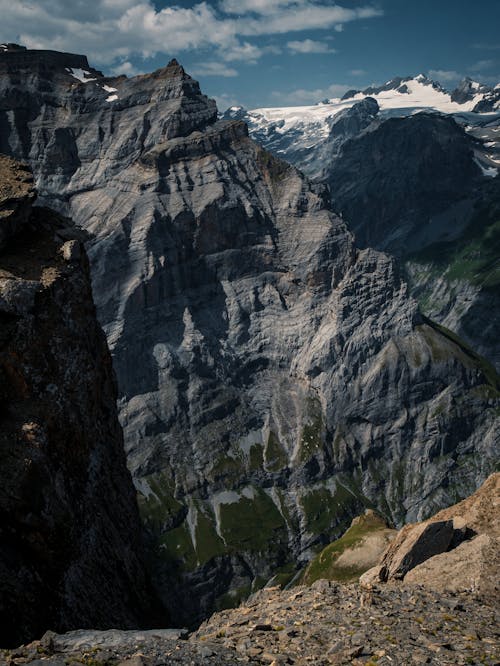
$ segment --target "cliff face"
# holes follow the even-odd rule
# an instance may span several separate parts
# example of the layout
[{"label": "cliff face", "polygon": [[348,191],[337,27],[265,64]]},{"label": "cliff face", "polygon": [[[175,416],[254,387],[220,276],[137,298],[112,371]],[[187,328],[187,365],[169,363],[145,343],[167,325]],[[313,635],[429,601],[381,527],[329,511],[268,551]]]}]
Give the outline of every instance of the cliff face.
[{"label": "cliff face", "polygon": [[88,245],[98,315],[110,342],[119,384],[119,405],[129,463],[139,493],[140,509],[149,537],[157,586],[183,623],[236,600],[272,574],[310,556],[312,544],[327,543],[340,534],[363,507],[375,503],[396,522],[422,517],[474,489],[490,470],[498,451],[497,378],[480,359],[421,317],[391,259],[370,249],[357,250],[343,222],[330,212],[324,191],[310,184],[297,170],[269,155],[249,139],[244,123],[216,121],[215,106],[175,61],[166,68],[147,76],[79,82],[65,69],[41,76],[3,74],[0,78],[3,149],[30,159],[42,197],[95,235]]},{"label": "cliff face", "polygon": [[[331,156],[324,174],[330,186],[334,205],[349,222],[360,246],[372,246],[392,253],[402,260],[412,293],[417,298],[424,313],[456,333],[466,342],[500,368],[500,351],[496,332],[500,323],[500,308],[498,259],[500,248],[500,178],[490,177],[479,161],[480,141],[467,134],[452,118],[428,114],[419,114],[411,117],[375,123],[367,130],[343,144],[339,154]],[[481,130],[481,137],[494,132],[494,128]]]},{"label": "cliff face", "polygon": [[116,390],[110,357],[104,336],[97,323],[91,292],[87,260],[81,239],[81,233],[48,209],[30,208],[34,197],[33,181],[28,169],[0,155],[0,236],[3,242],[0,252],[0,459],[0,643],[4,648],[39,637],[47,628],[63,630],[79,627],[136,626],[151,619],[146,580],[140,559],[141,545],[138,514],[131,480],[125,464],[122,437],[115,408]]}]

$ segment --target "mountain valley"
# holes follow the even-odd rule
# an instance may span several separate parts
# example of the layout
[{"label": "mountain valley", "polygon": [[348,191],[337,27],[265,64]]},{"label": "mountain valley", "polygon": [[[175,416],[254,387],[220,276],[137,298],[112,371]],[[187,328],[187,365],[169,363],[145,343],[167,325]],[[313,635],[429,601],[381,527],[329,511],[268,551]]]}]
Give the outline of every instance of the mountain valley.
[{"label": "mountain valley", "polygon": [[[377,510],[397,528],[409,521],[421,520],[473,493],[498,464],[500,380],[493,366],[477,353],[477,348],[495,362],[494,341],[475,346],[477,331],[461,338],[422,314],[395,259],[361,242],[358,246],[348,226],[355,223],[358,236],[372,204],[360,193],[369,176],[355,178],[359,191],[345,193],[345,207],[356,199],[362,211],[343,218],[333,212],[328,189],[253,141],[242,118],[220,119],[215,105],[176,60],[149,75],[107,77],[89,66],[85,56],[9,48],[0,53],[0,152],[30,164],[40,203],[71,219],[84,230],[97,315],[107,339],[118,384],[118,409],[128,466],[134,482],[146,544],[148,573],[175,626],[194,626],[214,611],[235,605],[276,577],[285,585],[320,551],[344,532],[354,518],[366,509]],[[453,120],[427,114],[379,121],[372,93],[337,118],[348,140],[330,148],[336,153],[330,186],[335,209],[335,192],[362,142],[382,142],[389,124],[409,123],[417,137],[421,123],[438,127],[459,159],[455,172],[473,186],[469,207],[494,198],[497,179],[483,174],[495,160]],[[494,89],[450,103],[477,117],[476,105],[497,105]],[[414,292],[438,289],[433,280],[407,268]],[[494,213],[485,223],[484,238],[497,237]],[[432,244],[414,243],[412,253],[427,250],[442,237],[431,234]],[[468,237],[467,224],[445,242]],[[447,202],[437,202],[431,213],[440,215]],[[452,181],[448,197],[465,187]],[[477,289],[486,294],[489,273]],[[483,339],[494,334],[482,323]],[[407,223],[413,233],[419,220]],[[449,307],[459,309],[459,296]]]}]

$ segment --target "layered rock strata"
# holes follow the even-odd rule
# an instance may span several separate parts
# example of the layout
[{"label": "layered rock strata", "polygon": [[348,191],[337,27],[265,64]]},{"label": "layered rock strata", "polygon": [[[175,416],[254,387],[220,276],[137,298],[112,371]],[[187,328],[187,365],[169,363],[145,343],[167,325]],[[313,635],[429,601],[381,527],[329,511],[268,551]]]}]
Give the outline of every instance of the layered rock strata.
[{"label": "layered rock strata", "polygon": [[142,516],[149,538],[156,584],[166,600],[175,606],[178,622],[189,622],[214,608],[234,603],[278,572],[292,576],[295,562],[310,559],[314,549],[340,535],[363,507],[376,505],[396,523],[425,516],[474,490],[490,471],[498,455],[497,378],[478,356],[421,317],[392,259],[370,249],[358,250],[344,223],[331,212],[324,189],[310,184],[296,169],[270,155],[248,138],[246,126],[238,121],[217,121],[215,103],[201,94],[197,85],[174,60],[165,69],[131,79],[82,76],[82,82],[66,70],[0,75],[0,125],[3,150],[29,158],[44,202],[49,202],[94,234],[88,245],[96,306],[113,354],[119,385],[119,404],[129,464],[138,491]]}]

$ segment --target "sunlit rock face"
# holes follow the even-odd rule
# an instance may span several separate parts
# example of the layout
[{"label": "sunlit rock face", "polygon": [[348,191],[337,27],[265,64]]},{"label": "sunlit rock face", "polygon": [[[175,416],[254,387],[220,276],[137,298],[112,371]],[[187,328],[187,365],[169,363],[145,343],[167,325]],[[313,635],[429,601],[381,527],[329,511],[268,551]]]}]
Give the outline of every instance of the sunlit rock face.
[{"label": "sunlit rock face", "polygon": [[358,250],[343,221],[331,212],[324,189],[311,185],[296,169],[275,158],[249,139],[242,121],[217,121],[215,103],[201,94],[197,83],[175,62],[145,77],[107,79],[90,70],[37,72],[0,69],[2,150],[30,160],[43,199],[72,217],[94,236],[88,243],[96,305],[111,348],[119,387],[119,405],[129,464],[137,487],[157,587],[181,623],[194,621],[219,606],[230,605],[275,574],[291,578],[294,562],[309,559],[314,545],[332,541],[364,507],[374,504],[396,522],[423,517],[475,489],[491,470],[498,445],[495,376],[488,375],[480,360],[421,316],[391,258],[370,249]]}]

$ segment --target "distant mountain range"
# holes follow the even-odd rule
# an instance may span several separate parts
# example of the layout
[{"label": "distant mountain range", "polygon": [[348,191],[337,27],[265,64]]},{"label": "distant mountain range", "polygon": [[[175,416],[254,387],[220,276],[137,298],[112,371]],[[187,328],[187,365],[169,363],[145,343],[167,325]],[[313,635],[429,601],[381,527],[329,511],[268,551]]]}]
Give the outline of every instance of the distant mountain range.
[{"label": "distant mountain range", "polygon": [[[371,98],[377,102],[380,119],[409,116],[422,111],[430,111],[453,115],[458,122],[474,135],[478,134],[478,128],[487,127],[492,123],[497,127],[500,116],[500,83],[495,87],[489,87],[466,77],[453,92],[448,92],[438,83],[421,74],[415,77],[395,77],[382,86],[366,88],[362,91],[350,90],[341,98],[332,98],[310,106],[263,108],[248,110],[240,106],[229,107],[221,116],[225,119],[236,119],[245,121],[248,125],[251,136],[269,150],[299,167],[310,177],[320,177],[324,164],[321,148],[332,132],[332,128],[338,116],[361,101]],[[480,162],[492,174],[500,164],[499,136],[488,136],[488,143]]]},{"label": "distant mountain range", "polygon": [[497,331],[500,324],[500,178],[500,84],[492,88],[466,78],[453,92],[448,92],[438,83],[420,75],[413,78],[394,78],[382,86],[348,91],[342,99],[326,100],[314,106],[247,110],[235,106],[227,110],[222,117],[243,119],[247,123],[252,137],[276,155],[290,161],[314,179],[328,185],[334,209],[342,214],[360,246],[380,249],[400,258],[413,294],[426,314],[456,333],[500,368],[500,354]]}]

